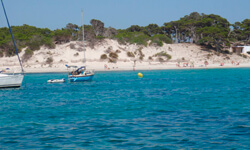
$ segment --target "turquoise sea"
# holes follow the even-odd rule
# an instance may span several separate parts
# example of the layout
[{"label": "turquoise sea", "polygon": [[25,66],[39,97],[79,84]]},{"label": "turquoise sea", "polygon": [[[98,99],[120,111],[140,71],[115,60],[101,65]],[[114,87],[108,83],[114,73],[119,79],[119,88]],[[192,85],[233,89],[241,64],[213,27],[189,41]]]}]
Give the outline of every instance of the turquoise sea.
[{"label": "turquoise sea", "polygon": [[[93,81],[80,83],[57,83],[49,84],[46,80],[56,78],[68,78],[66,73],[27,74],[26,79],[23,85],[20,89],[0,89],[0,149],[158,149],[250,149],[250,68],[238,68],[236,69],[213,69],[179,70],[135,71],[105,72],[96,72]],[[143,74],[143,78],[138,78],[137,73],[140,72]]]}]

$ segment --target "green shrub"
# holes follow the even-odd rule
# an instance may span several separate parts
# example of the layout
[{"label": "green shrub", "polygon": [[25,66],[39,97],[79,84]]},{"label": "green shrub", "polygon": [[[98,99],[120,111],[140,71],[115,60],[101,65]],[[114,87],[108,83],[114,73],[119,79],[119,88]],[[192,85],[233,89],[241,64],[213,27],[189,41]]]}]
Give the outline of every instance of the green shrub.
[{"label": "green shrub", "polygon": [[137,54],[137,51],[140,57],[144,57],[145,56],[142,51],[143,47],[141,47],[135,51],[135,54]]},{"label": "green shrub", "polygon": [[75,44],[71,43],[70,42],[70,47],[71,49],[75,49]]},{"label": "green shrub", "polygon": [[120,50],[116,50],[116,53],[121,53],[121,51]]},{"label": "green shrub", "polygon": [[25,61],[26,61],[32,57],[34,53],[33,52],[32,50],[28,49],[26,49],[24,55],[22,56],[22,60]]},{"label": "green shrub", "polygon": [[135,55],[131,52],[127,52],[127,56],[130,57],[135,57]]},{"label": "green shrub", "polygon": [[115,59],[109,58],[109,62],[112,63],[116,63],[118,61]]},{"label": "green shrub", "polygon": [[163,46],[163,42],[159,40],[152,40],[150,44],[151,45],[156,44],[158,46]]},{"label": "green shrub", "polygon": [[147,46],[147,41],[149,40],[149,36],[145,34],[142,32],[130,32],[122,30],[120,30],[118,34],[114,37],[118,40],[119,43],[124,44],[126,43],[135,44]]},{"label": "green shrub", "polygon": [[5,53],[4,53],[6,57],[10,57],[15,55],[16,53],[15,54],[15,49],[13,48],[8,49]]},{"label": "green shrub", "polygon": [[244,58],[247,58],[247,55],[243,54],[240,55]]},{"label": "green shrub", "polygon": [[79,54],[78,52],[74,54],[75,57],[80,55]]},{"label": "green shrub", "polygon": [[114,53],[115,52],[111,52],[110,54],[109,52],[109,57],[116,59],[118,58],[118,54]]},{"label": "green shrub", "polygon": [[160,62],[164,62],[164,59],[160,57],[161,58],[158,58],[159,63]]},{"label": "green shrub", "polygon": [[3,57],[4,56],[3,51],[0,51],[0,57]]},{"label": "green shrub", "polygon": [[229,47],[231,46],[230,42],[227,41],[225,44],[228,48]]},{"label": "green shrub", "polygon": [[96,36],[96,39],[102,40],[106,38],[103,36]]},{"label": "green shrub", "polygon": [[28,44],[28,48],[32,50],[39,50],[40,48],[40,44],[38,42],[34,41],[35,42],[31,42]]},{"label": "green shrub", "polygon": [[140,47],[138,50],[140,55],[142,55],[140,56],[144,55],[142,52],[143,47]]},{"label": "green shrub", "polygon": [[30,39],[27,44],[28,48],[34,51],[35,50],[39,50],[40,48],[40,46],[45,45],[46,39],[44,36],[37,34],[39,35],[33,35]]},{"label": "green shrub", "polygon": [[45,54],[52,55],[51,51],[49,51]]},{"label": "green shrub", "polygon": [[151,42],[150,45],[155,44],[158,46],[163,46],[163,42],[166,43],[170,43],[168,44],[172,43],[171,39],[170,38],[166,36],[161,34],[156,34],[158,35],[155,35],[150,38]]},{"label": "green shrub", "polygon": [[228,54],[230,54],[230,51],[228,50],[224,50],[223,53]]},{"label": "green shrub", "polygon": [[52,39],[47,37],[44,37],[42,41],[42,44],[48,48],[52,49],[56,47],[56,45],[54,44]]},{"label": "green shrub", "polygon": [[171,55],[167,54],[166,55],[168,56],[166,56],[169,61],[172,57]]},{"label": "green shrub", "polygon": [[212,55],[211,54],[207,54],[207,59],[209,59]]},{"label": "green shrub", "polygon": [[173,57],[165,52],[161,51],[161,52],[155,54],[154,56],[162,57],[160,56],[162,56],[167,58],[168,60],[172,58]]},{"label": "green shrub", "polygon": [[[27,25],[24,25],[20,26],[12,26],[13,35],[15,39],[18,50],[20,50],[25,47],[28,47],[28,49],[33,50],[39,50],[42,45],[53,47],[55,46],[53,42],[52,35],[53,37],[53,31],[50,30],[46,28],[45,29],[39,28],[32,26]],[[5,50],[4,52],[5,56],[10,56],[15,55],[15,52],[13,44],[12,43],[11,45],[12,41],[8,28],[4,27],[5,28],[0,28],[0,47]]]},{"label": "green shrub", "polygon": [[51,64],[53,62],[53,58],[52,57],[48,57],[46,61],[47,64]]},{"label": "green shrub", "polygon": [[100,59],[107,59],[108,58],[106,54],[102,54],[100,57]]},{"label": "green shrub", "polygon": [[134,36],[130,41],[131,44],[137,43],[135,44],[147,46],[147,42],[149,37],[147,35],[143,34],[141,34]]}]

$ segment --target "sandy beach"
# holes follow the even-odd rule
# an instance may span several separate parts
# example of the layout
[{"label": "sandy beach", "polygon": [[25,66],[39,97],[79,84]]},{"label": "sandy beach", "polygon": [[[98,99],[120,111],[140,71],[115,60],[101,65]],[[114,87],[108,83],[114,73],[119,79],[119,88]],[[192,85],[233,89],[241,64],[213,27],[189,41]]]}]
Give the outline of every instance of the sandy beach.
[{"label": "sandy beach", "polygon": [[[177,69],[210,69],[217,68],[221,69],[226,68],[250,68],[250,64],[249,63],[241,64],[239,66],[228,64],[223,65],[225,66],[221,66],[218,64],[212,64],[205,67],[203,64],[203,66],[191,67],[177,67],[176,64],[170,63],[154,63],[148,64],[144,62],[143,62],[139,64],[135,67],[132,66],[131,63],[123,63],[111,64],[105,63],[109,65],[107,69],[103,66],[106,64],[99,62],[94,62],[96,63],[91,63],[86,67],[89,69],[97,71],[129,71],[152,70],[158,70]],[[37,68],[28,67],[30,68],[24,68],[25,72],[28,73],[34,73],[59,72],[67,72],[71,71],[64,66],[61,67],[57,67]],[[16,67],[16,70],[18,70],[18,67]]]},{"label": "sandy beach", "polygon": [[[165,44],[161,47],[155,46],[144,46],[132,44],[121,45],[115,40],[111,40],[109,39],[97,44],[94,48],[90,48],[86,42],[86,63],[87,69],[98,71],[111,71],[134,70],[150,70],[173,69],[193,69],[216,68],[227,68],[250,67],[250,58],[249,56],[245,58],[236,54],[219,54],[212,50],[206,49],[198,45],[186,43],[178,44]],[[43,47],[39,50],[34,52],[34,55],[22,64],[26,73],[44,72],[67,72],[69,71],[65,65],[79,66],[83,65],[83,54],[81,42],[77,42],[73,41],[73,42],[57,45],[55,49],[50,49]],[[0,58],[0,69],[9,72],[19,72],[20,68],[17,57],[13,56],[14,57],[4,57]],[[172,56],[169,60],[164,56],[155,56],[160,53],[166,53]],[[110,53],[116,53],[118,57],[116,60],[109,56]],[[24,48],[20,54],[20,58],[23,58],[25,49]],[[100,59],[102,54],[106,54],[107,59]],[[128,57],[129,52],[133,53],[135,57]],[[205,67],[205,60],[209,64]],[[47,61],[52,58],[52,63]],[[110,63],[110,59],[115,61]],[[6,68],[10,68],[10,70],[6,70]]]}]

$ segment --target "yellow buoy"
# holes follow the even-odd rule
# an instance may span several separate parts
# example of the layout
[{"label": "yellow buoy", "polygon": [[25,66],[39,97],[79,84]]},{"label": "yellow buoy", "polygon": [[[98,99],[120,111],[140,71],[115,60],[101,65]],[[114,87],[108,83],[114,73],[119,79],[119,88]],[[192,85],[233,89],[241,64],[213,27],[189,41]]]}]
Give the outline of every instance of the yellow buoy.
[{"label": "yellow buoy", "polygon": [[142,78],[143,76],[143,74],[142,73],[138,73],[138,77]]}]

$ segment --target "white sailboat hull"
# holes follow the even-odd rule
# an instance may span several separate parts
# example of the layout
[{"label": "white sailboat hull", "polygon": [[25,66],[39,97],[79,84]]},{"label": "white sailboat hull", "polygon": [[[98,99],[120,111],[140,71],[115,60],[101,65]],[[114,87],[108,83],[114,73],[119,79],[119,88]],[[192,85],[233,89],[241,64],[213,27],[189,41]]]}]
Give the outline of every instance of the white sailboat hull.
[{"label": "white sailboat hull", "polygon": [[15,87],[20,87],[22,83],[24,77],[25,76],[21,74],[13,75],[0,74],[0,88],[4,88]]}]

